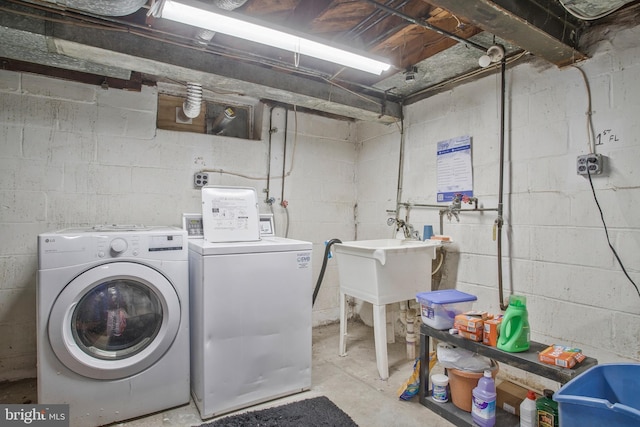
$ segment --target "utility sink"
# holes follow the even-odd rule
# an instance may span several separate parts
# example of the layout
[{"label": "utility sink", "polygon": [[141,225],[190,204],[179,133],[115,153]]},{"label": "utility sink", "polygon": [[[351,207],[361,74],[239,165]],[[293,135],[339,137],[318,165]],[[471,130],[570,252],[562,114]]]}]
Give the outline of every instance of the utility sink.
[{"label": "utility sink", "polygon": [[[338,266],[340,286],[340,333],[339,354],[346,357],[347,325],[347,296],[352,296],[372,304],[373,308],[374,337],[377,368],[381,379],[386,380],[389,376],[387,349],[386,304],[396,303],[415,299],[418,293],[431,290],[431,266],[440,242],[428,240],[424,241],[391,239],[339,242],[334,245]],[[393,327],[390,338],[394,338]]]},{"label": "utility sink", "polygon": [[417,293],[429,291],[431,286],[431,260],[435,258],[437,248],[441,243],[435,240],[422,241],[406,239],[378,239],[376,240],[348,241],[334,244],[337,259],[341,292],[378,305],[391,303],[406,300],[414,300]]}]

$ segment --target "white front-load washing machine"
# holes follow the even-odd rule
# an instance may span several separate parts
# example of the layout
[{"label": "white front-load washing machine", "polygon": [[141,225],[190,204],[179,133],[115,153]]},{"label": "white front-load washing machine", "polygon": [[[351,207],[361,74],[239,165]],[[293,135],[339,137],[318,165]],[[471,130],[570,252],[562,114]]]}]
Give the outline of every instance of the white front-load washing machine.
[{"label": "white front-load washing machine", "polygon": [[98,426],[147,414],[188,403],[190,398],[189,348],[188,253],[186,231],[173,227],[105,226],[44,233],[38,236],[37,319],[37,346],[38,404],[69,404],[70,426]]}]

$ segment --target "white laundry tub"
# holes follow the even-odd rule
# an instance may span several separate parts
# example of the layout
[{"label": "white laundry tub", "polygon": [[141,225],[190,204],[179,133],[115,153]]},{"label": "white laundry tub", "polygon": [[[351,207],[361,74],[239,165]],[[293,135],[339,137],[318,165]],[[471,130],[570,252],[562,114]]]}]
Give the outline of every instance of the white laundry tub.
[{"label": "white laundry tub", "polygon": [[431,260],[435,258],[437,248],[442,243],[432,240],[423,241],[392,239],[378,239],[376,240],[348,241],[334,244],[338,266],[341,292],[378,305],[396,302],[403,300],[415,300],[416,294],[431,289]]}]

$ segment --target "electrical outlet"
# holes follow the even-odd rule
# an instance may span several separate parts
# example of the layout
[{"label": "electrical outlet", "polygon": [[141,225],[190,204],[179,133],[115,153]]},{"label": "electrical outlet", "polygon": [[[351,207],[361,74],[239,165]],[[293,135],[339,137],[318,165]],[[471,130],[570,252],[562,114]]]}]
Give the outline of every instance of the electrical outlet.
[{"label": "electrical outlet", "polygon": [[577,157],[577,175],[599,175],[603,173],[603,156],[600,154],[588,154],[586,155],[581,155]]},{"label": "electrical outlet", "polygon": [[207,185],[209,181],[209,174],[205,172],[198,172],[194,174],[194,183],[195,187],[202,187]]}]

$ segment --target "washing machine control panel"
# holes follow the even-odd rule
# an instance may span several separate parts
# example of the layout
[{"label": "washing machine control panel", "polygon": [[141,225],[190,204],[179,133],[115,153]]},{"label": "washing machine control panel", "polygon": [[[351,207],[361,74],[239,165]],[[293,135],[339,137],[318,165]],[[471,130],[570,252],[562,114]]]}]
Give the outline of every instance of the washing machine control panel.
[{"label": "washing machine control panel", "polygon": [[139,256],[140,254],[161,252],[182,251],[185,246],[185,238],[180,232],[179,234],[162,234],[146,236],[132,235],[117,237],[110,237],[106,236],[100,242],[98,246],[98,256],[101,258],[108,257]]},{"label": "washing machine control panel", "polygon": [[140,231],[115,232],[74,230],[65,234],[60,232],[44,233],[38,236],[39,268],[51,268],[100,260],[131,258],[162,260],[182,260],[187,258],[187,233],[183,230],[171,227],[158,227]]},{"label": "washing machine control panel", "polygon": [[140,236],[133,234],[119,237],[106,235],[98,237],[97,248],[99,258],[119,257],[126,256],[138,256],[140,252]]}]

